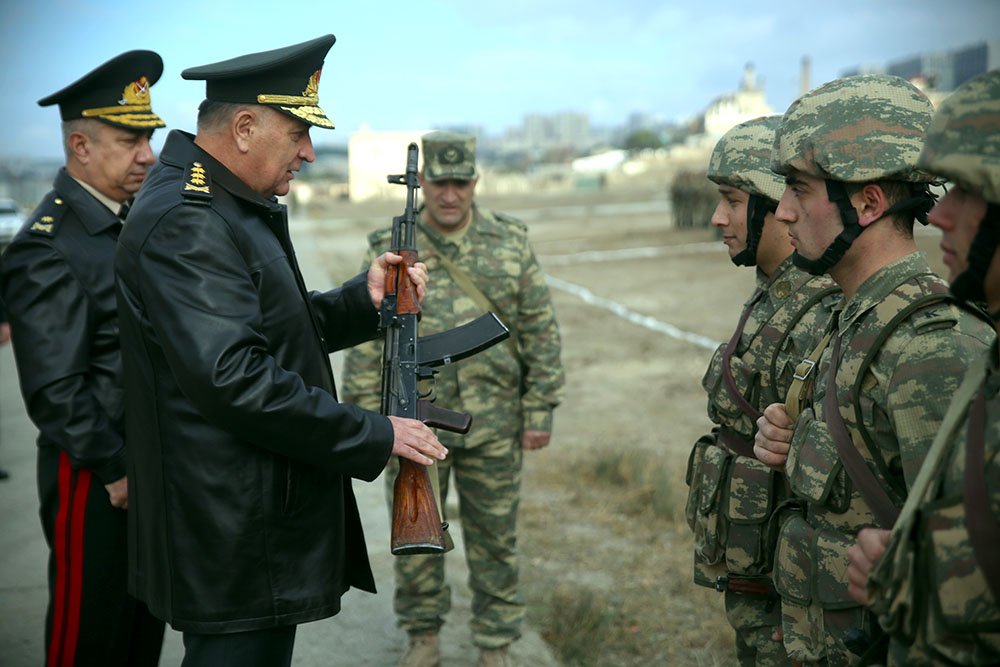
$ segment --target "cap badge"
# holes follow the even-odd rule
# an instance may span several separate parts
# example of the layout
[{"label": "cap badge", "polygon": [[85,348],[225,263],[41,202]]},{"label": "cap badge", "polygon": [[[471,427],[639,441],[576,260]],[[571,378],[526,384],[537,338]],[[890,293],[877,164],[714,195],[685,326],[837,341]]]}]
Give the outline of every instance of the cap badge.
[{"label": "cap badge", "polygon": [[318,101],[318,87],[321,75],[321,70],[318,70],[313,73],[309,79],[306,87],[302,94],[304,97],[311,98]]},{"label": "cap badge", "polygon": [[461,148],[454,146],[450,146],[443,149],[438,152],[438,159],[441,164],[446,165],[452,165],[461,164],[464,160],[464,152]]},{"label": "cap badge", "polygon": [[117,102],[122,105],[150,105],[150,95],[149,90],[150,86],[146,76],[142,76],[137,80],[126,85],[123,91],[123,98]]}]

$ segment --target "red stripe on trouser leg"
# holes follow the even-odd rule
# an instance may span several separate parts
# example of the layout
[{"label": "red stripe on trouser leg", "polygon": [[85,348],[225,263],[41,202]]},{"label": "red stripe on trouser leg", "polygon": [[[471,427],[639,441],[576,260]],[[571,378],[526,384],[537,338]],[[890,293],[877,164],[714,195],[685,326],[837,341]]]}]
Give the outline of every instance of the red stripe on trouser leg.
[{"label": "red stripe on trouser leg", "polygon": [[82,595],[84,533],[86,506],[92,474],[89,470],[73,470],[68,455],[60,453],[58,480],[59,508],[56,519],[55,534],[56,581],[53,603],[53,625],[48,657],[48,667],[72,667],[75,661],[75,655],[79,632]]},{"label": "red stripe on trouser leg", "polygon": [[70,529],[70,583],[69,598],[67,602],[67,616],[66,639],[64,646],[62,664],[66,667],[73,667],[80,626],[80,617],[82,598],[84,559],[84,533],[86,510],[92,474],[90,470],[82,469],[77,471],[74,492]]},{"label": "red stripe on trouser leg", "polygon": [[47,653],[49,667],[58,667],[65,621],[65,600],[67,584],[68,562],[67,537],[66,533],[71,495],[72,471],[68,456],[62,452],[59,458],[58,487],[59,506],[56,517],[54,535],[54,557],[56,565],[56,573],[53,597],[52,629],[50,643]]}]

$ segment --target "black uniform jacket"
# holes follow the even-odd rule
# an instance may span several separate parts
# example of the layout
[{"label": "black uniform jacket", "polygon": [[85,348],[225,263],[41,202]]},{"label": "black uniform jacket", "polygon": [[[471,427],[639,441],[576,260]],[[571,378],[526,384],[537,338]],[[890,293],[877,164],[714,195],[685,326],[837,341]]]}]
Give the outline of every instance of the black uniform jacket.
[{"label": "black uniform jacket", "polygon": [[39,430],[38,443],[40,447],[57,447],[68,454],[74,466],[91,469],[104,484],[125,476],[121,359],[112,264],[120,222],[116,216],[61,168],[50,191],[7,247],[0,265],[0,292],[7,308],[21,388],[28,414]]},{"label": "black uniform jacket", "polygon": [[307,293],[290,243],[285,206],[260,197],[183,133],[173,131],[133,206],[115,259],[125,372],[127,433],[129,438],[130,591],[177,630],[204,633],[236,632],[310,621],[338,613],[341,595],[351,586],[374,592],[374,584],[350,477],[375,480],[391,455],[393,432],[388,418],[337,401],[328,353],[375,337],[379,320],[362,275],[327,293]]}]

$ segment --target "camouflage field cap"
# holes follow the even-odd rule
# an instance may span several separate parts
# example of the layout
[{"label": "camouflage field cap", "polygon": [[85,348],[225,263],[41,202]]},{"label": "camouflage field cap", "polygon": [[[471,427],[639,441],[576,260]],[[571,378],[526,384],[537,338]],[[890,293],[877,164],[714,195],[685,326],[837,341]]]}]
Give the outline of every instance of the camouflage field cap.
[{"label": "camouflage field cap", "polygon": [[135,50],[120,54],[97,67],[76,81],[58,91],[37,101],[39,106],[59,105],[61,120],[95,119],[112,126],[142,131],[165,127],[165,123],[151,108],[150,88],[159,80],[163,70],[162,58],[156,52],[145,50]]},{"label": "camouflage field cap", "polygon": [[729,185],[749,193],[777,201],[781,199],[785,186],[784,179],[770,169],[770,157],[776,131],[782,120],[780,115],[755,118],[740,124],[731,129],[717,142],[709,162],[707,177],[715,183]]},{"label": "camouflage field cap", "polygon": [[837,79],[807,93],[794,102],[785,113],[777,134],[771,157],[771,169],[786,176],[793,169],[815,177],[845,182],[861,183],[883,179],[916,182],[930,182],[935,180],[928,174],[915,168],[933,112],[932,104],[922,92],[902,78],[885,75],[862,75]]},{"label": "camouflage field cap", "polygon": [[475,162],[476,140],[475,136],[463,133],[436,131],[424,135],[422,139],[424,164],[423,169],[424,177],[430,181],[453,179],[467,181],[476,178],[477,172]]},{"label": "camouflage field cap", "polygon": [[206,84],[206,99],[219,102],[241,104],[258,104],[268,106],[286,115],[320,128],[333,129],[334,125],[320,105],[318,88],[325,57],[336,40],[335,35],[329,34],[309,41],[269,51],[254,53],[207,65],[185,69],[180,75],[187,80],[204,80]]},{"label": "camouflage field cap", "polygon": [[993,70],[966,82],[943,102],[934,117],[927,135],[926,143],[918,163],[921,168],[948,179],[991,202],[1000,204],[1000,70]]}]

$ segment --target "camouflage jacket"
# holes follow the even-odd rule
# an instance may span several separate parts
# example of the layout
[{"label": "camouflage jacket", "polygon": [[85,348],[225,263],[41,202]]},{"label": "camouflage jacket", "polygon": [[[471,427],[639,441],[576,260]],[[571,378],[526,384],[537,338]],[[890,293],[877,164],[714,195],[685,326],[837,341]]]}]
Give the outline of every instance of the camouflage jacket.
[{"label": "camouflage jacket", "polygon": [[[972,399],[959,395],[949,408],[949,417],[955,419],[955,427],[949,430],[939,462],[928,459],[927,465],[940,464],[912,512],[903,512],[887,551],[871,574],[873,607],[891,636],[890,665],[933,665],[942,664],[973,665],[1000,664],[1000,605],[987,584],[981,565],[976,558],[966,526],[966,444],[970,436],[969,412]],[[1000,353],[996,343],[984,361],[988,369],[985,381],[976,384],[975,389],[985,391],[985,428],[983,434],[983,479],[992,517],[1000,520]],[[908,585],[913,581],[926,582],[920,586]]]},{"label": "camouflage jacket", "polygon": [[[878,271],[842,306],[835,326],[843,344],[835,383],[840,411],[854,446],[897,505],[901,505],[945,414],[949,402],[970,364],[978,363],[995,336],[991,327],[969,312],[947,301],[920,308],[896,325],[878,346],[879,335],[896,314],[919,297],[947,290],[945,282],[932,273],[921,254],[913,253]],[[785,468],[793,493],[806,508],[805,521],[785,523],[776,554],[776,585],[784,599],[836,609],[854,606],[846,591],[847,549],[859,529],[879,522],[845,470],[822,413],[832,346],[826,348],[818,366],[811,407],[805,409],[796,423]],[[863,376],[858,377],[863,361],[871,353],[871,360]]]},{"label": "camouflage jacket", "polygon": [[[441,407],[473,414],[473,428],[466,437],[442,431],[438,435],[447,446],[472,447],[501,438],[516,438],[525,430],[552,431],[552,410],[559,404],[564,378],[560,357],[561,345],[555,313],[546,282],[529,242],[526,226],[512,218],[474,206],[471,226],[455,241],[430,229],[419,215],[417,221],[419,258],[427,265],[430,278],[428,293],[422,305],[421,337],[459,326],[482,314],[482,309],[458,286],[436,256],[438,249],[466,273],[500,310],[497,314],[517,335],[523,368],[504,342],[465,360],[440,368],[434,382],[434,402]],[[379,409],[381,345],[378,341],[353,348],[344,356],[344,398],[369,409]],[[390,246],[391,229],[372,232],[364,266]]]},{"label": "camouflage jacket", "polygon": [[[778,267],[771,278],[757,270],[757,289],[743,308],[752,308],[730,360],[730,367],[736,388],[752,407],[761,412],[768,404],[784,401],[796,364],[810,352],[821,337],[840,295],[832,280],[825,276],[814,277],[793,266],[790,255]],[[723,357],[728,343],[724,343],[716,351],[701,383],[708,394],[708,414],[713,423],[732,430],[743,439],[751,442],[756,431],[756,418],[747,414],[733,398],[723,378]]]}]

